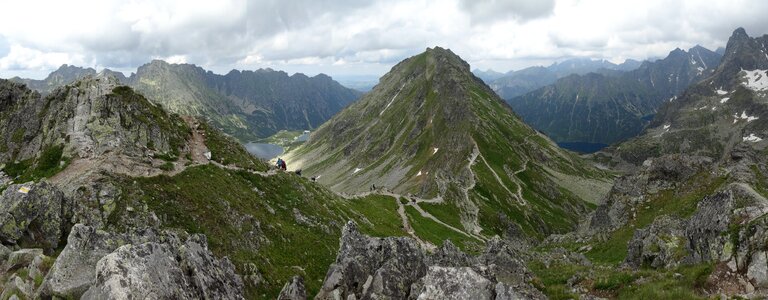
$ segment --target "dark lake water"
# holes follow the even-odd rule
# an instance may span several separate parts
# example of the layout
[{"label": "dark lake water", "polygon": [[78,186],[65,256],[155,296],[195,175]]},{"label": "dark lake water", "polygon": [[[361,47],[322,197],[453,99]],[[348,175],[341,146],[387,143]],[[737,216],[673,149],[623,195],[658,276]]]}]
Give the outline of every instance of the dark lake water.
[{"label": "dark lake water", "polygon": [[264,143],[256,143],[250,142],[243,145],[246,147],[247,151],[256,156],[260,158],[268,160],[274,158],[283,153],[284,150],[283,147],[277,145]]},{"label": "dark lake water", "polygon": [[569,150],[580,153],[593,153],[598,151],[608,146],[607,144],[597,143],[575,142],[564,142],[562,143],[557,143],[559,147]]}]

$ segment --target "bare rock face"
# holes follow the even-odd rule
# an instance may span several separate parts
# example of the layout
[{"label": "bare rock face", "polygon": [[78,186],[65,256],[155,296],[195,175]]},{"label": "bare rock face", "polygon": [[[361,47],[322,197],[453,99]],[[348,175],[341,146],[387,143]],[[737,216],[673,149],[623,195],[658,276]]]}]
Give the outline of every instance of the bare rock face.
[{"label": "bare rock face", "polygon": [[645,201],[645,194],[649,193],[653,194],[661,190],[672,188],[677,184],[684,182],[711,164],[712,160],[706,157],[694,156],[680,154],[678,155],[669,155],[647,160],[640,169],[631,174],[623,176],[617,179],[603,204],[599,205],[589,222],[589,230],[593,233],[603,233],[610,232],[626,224],[632,215],[632,208]]},{"label": "bare rock face", "polygon": [[340,296],[343,300],[353,295],[358,299],[375,297],[391,299],[402,299],[407,297],[411,284],[426,274],[427,268],[424,254],[415,240],[408,238],[373,238],[365,236],[359,232],[355,223],[349,221],[343,229],[339,253],[335,263],[331,265],[323,285],[316,299],[334,299]]},{"label": "bare rock face", "polygon": [[294,276],[283,288],[277,298],[279,300],[307,300],[307,294],[306,289],[303,278],[299,276]]},{"label": "bare rock face", "polygon": [[415,290],[412,290],[411,299],[464,299],[468,300],[477,299],[493,299],[493,293],[494,287],[492,283],[469,267],[448,267],[430,266],[426,276],[419,283],[415,284]]},{"label": "bare rock face", "polygon": [[181,245],[151,242],[135,245],[125,245],[99,260],[96,269],[96,281],[83,295],[82,299],[126,299],[136,295],[144,295],[149,298],[212,299],[243,299],[243,283],[239,276],[235,274],[235,268],[228,259],[217,260],[207,248],[207,241],[201,235],[194,235]]},{"label": "bare rock face", "polygon": [[21,244],[43,248],[50,252],[60,244],[60,237],[64,235],[69,228],[72,211],[72,205],[59,190],[47,182],[43,182],[12,185],[5,190],[0,197],[0,239],[3,243],[12,245]]},{"label": "bare rock face", "polygon": [[100,74],[96,76],[87,76],[73,84],[58,88],[45,97],[20,85],[6,81],[0,81],[0,110],[4,115],[0,119],[0,146],[8,151],[0,151],[0,161],[24,160],[34,158],[42,149],[55,146],[64,146],[64,155],[73,158],[90,158],[104,155],[108,153],[139,157],[154,149],[159,152],[173,152],[183,146],[184,137],[188,134],[181,119],[170,115],[127,87],[121,85],[115,77]]},{"label": "bare rock face", "polygon": [[322,289],[315,299],[517,299],[545,299],[544,295],[528,283],[534,278],[520,258],[517,248],[498,238],[489,241],[486,251],[478,256],[470,256],[463,253],[448,241],[432,255],[425,254],[415,241],[409,238],[376,238],[368,237],[358,232],[355,223],[349,221],[343,230],[340,250],[335,263],[331,267],[326,276]]},{"label": "bare rock face", "polygon": [[650,266],[655,268],[666,267],[673,267],[682,259],[686,252],[685,248],[687,241],[684,235],[684,221],[674,217],[663,215],[655,220],[650,226],[642,229],[636,230],[632,239],[628,245],[628,254],[625,263],[632,267]]},{"label": "bare rock face", "polygon": [[[233,265],[226,259],[216,259],[207,248],[207,242],[203,236],[193,235],[184,240],[178,234],[151,229],[135,229],[125,233],[111,233],[77,223],[71,230],[67,245],[59,256],[46,277],[40,290],[40,296],[47,297],[76,298],[82,297],[113,298],[130,294],[144,294],[143,289],[157,291],[156,298],[165,295],[187,295],[191,298],[237,299],[242,295],[243,285],[239,276],[235,274]],[[156,277],[144,277],[142,272]],[[124,287],[122,281],[132,283]],[[134,273],[122,273],[123,269]],[[151,282],[143,282],[152,278]]]}]

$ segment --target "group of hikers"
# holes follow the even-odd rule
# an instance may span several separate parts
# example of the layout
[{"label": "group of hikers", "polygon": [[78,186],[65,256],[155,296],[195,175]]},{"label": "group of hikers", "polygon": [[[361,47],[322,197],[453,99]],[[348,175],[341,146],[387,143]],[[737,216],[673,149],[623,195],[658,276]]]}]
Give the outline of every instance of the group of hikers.
[{"label": "group of hikers", "polygon": [[[278,170],[287,171],[287,166],[286,162],[282,158],[278,158],[276,162],[275,166]],[[300,169],[297,170],[293,172],[300,177],[302,174],[302,170]],[[316,181],[316,179],[315,177],[311,177],[311,181]]]}]

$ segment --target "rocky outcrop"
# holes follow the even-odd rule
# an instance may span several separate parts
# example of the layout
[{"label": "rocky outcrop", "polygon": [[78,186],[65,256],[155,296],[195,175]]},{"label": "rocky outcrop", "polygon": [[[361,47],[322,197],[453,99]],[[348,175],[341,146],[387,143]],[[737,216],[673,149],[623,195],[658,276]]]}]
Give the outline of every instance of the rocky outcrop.
[{"label": "rocky outcrop", "polygon": [[629,243],[627,257],[625,261],[629,266],[636,268],[643,266],[648,266],[656,268],[665,267],[674,267],[686,254],[686,245],[687,241],[684,236],[685,230],[685,222],[679,218],[663,215],[655,220],[651,225],[645,228],[636,230],[632,239]]},{"label": "rocky outcrop", "polygon": [[277,298],[279,300],[307,300],[307,293],[303,278],[300,276],[294,276],[291,281],[285,284]]},{"label": "rocky outcrop", "polygon": [[427,256],[411,238],[374,238],[365,236],[358,231],[355,223],[349,222],[343,230],[340,250],[336,260],[327,274],[322,288],[316,299],[494,299],[545,299],[544,295],[530,284],[533,277],[521,259],[516,247],[498,238],[489,241],[485,252],[478,256],[470,256],[463,253],[449,242],[432,254]]},{"label": "rocky outcrop", "polygon": [[733,253],[733,245],[731,241],[731,237],[726,234],[729,229],[733,199],[732,192],[724,191],[706,197],[699,202],[696,212],[688,220],[682,220],[673,216],[663,215],[657,218],[652,224],[645,228],[636,230],[634,235],[628,246],[628,254],[625,262],[632,267],[650,266],[654,268],[667,267],[673,267],[681,263],[692,264],[720,260],[728,260]]},{"label": "rocky outcrop", "polygon": [[657,193],[662,190],[670,189],[682,184],[712,164],[712,159],[704,157],[680,154],[678,155],[670,155],[647,160],[640,168],[633,173],[616,179],[613,187],[601,205],[595,211],[589,222],[588,230],[593,234],[604,234],[612,231],[626,224],[632,216],[634,208],[647,200],[645,195]]},{"label": "rocky outcrop", "polygon": [[98,261],[124,244],[138,244],[150,241],[156,241],[161,240],[155,230],[147,230],[140,232],[121,234],[115,234],[80,224],[73,226],[68,238],[67,245],[58,257],[44,281],[41,294],[45,296],[70,297],[78,298],[94,283],[96,276],[96,266]]},{"label": "rocky outcrop", "polygon": [[42,97],[37,93],[31,92],[24,87],[5,81],[0,81],[0,111],[3,115],[0,119],[0,146],[7,151],[0,151],[0,161],[24,160],[36,158],[42,150],[63,145],[64,156],[85,158],[98,156],[108,153],[123,154],[134,157],[146,156],[149,152],[174,153],[184,146],[184,139],[189,133],[182,120],[167,113],[127,87],[121,85],[115,77],[100,74],[96,76],[88,76],[72,84],[56,89],[48,96]]},{"label": "rocky outcrop", "polygon": [[426,274],[427,268],[425,255],[415,240],[408,238],[371,238],[359,233],[356,223],[350,222],[343,228],[339,252],[335,263],[331,265],[321,289],[316,299],[334,299],[338,297],[347,300],[351,295],[358,299],[380,297],[394,299],[402,299],[407,297],[411,284]]},{"label": "rocky outcrop", "polygon": [[464,299],[468,300],[475,299],[492,299],[494,287],[490,281],[480,275],[471,268],[467,267],[448,267],[430,266],[426,275],[412,287],[411,295],[411,299]]},{"label": "rocky outcrop", "polygon": [[[45,279],[40,291],[41,296],[48,297],[76,298],[84,296],[87,291],[91,297],[117,298],[121,293],[132,293],[145,294],[140,290],[155,291],[156,298],[165,295],[187,295],[193,298],[220,298],[233,299],[242,294],[243,285],[239,276],[235,274],[233,265],[226,259],[216,259],[207,248],[207,242],[203,236],[193,235],[183,241],[183,235],[154,229],[135,229],[125,233],[111,233],[77,223],[71,230],[67,245],[54,264]],[[146,282],[150,277],[137,276],[142,272],[153,275],[151,282]],[[131,284],[127,286],[122,285],[120,279]],[[136,273],[122,273],[122,269]]]},{"label": "rocky outcrop", "polygon": [[181,245],[151,242],[135,245],[125,245],[98,261],[96,269],[97,274],[95,283],[84,293],[82,299],[122,299],[140,295],[147,298],[214,299],[243,299],[243,282],[235,272],[234,265],[226,258],[221,260],[214,258],[208,248],[204,236],[194,235]]},{"label": "rocky outcrop", "polygon": [[0,241],[5,244],[14,245],[23,244],[27,247],[40,247],[49,252],[59,246],[61,237],[65,235],[71,225],[70,221],[72,214],[73,206],[58,189],[46,182],[10,185],[0,196]]}]

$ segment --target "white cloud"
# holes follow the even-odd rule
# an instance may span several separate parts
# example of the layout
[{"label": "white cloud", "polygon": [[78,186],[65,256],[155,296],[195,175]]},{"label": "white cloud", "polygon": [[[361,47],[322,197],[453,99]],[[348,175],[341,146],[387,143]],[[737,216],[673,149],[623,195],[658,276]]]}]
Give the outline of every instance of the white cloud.
[{"label": "white cloud", "polygon": [[271,0],[173,1],[134,0],[128,1],[14,1],[6,3],[0,13],[0,78],[37,70],[41,78],[62,63],[86,66],[131,69],[154,58],[172,58],[222,72],[232,68],[250,69],[268,67],[294,72],[342,74],[382,74],[398,61],[432,46],[448,47],[478,68],[503,71],[575,57],[603,58],[616,62],[629,58],[663,57],[675,47],[686,48],[699,44],[712,49],[725,44],[731,32],[740,25],[753,35],[768,33],[768,19],[763,16],[768,9],[768,2],[756,0],[701,1],[633,0],[620,1],[602,0],[449,0],[443,1],[413,0],[275,1]]}]

